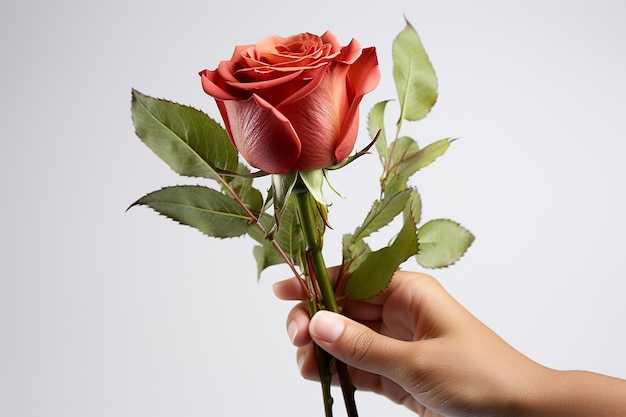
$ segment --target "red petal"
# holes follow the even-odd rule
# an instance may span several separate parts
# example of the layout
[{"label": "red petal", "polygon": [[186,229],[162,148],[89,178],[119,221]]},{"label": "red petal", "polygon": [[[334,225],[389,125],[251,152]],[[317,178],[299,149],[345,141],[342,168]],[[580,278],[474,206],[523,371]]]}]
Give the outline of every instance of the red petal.
[{"label": "red petal", "polygon": [[253,95],[249,100],[243,101],[230,100],[218,102],[224,120],[230,137],[234,144],[247,162],[252,166],[267,172],[279,174],[288,172],[299,158],[301,146],[299,138],[287,118],[269,103],[257,95]]},{"label": "red petal", "polygon": [[253,52],[255,48],[255,44],[250,44],[246,45],[236,45],[232,56],[231,61],[238,62],[242,61],[245,57],[245,56],[249,55],[249,52]]},{"label": "red petal", "polygon": [[358,132],[359,112],[359,105],[364,95],[375,89],[380,80],[380,70],[378,64],[375,48],[372,47],[363,49],[362,54],[354,64],[350,66],[348,74],[348,84],[354,95],[350,103],[350,107],[342,124],[342,131],[335,151],[335,155],[337,162],[341,162],[348,157],[354,148]]},{"label": "red petal", "polygon": [[324,73],[328,68],[328,64],[317,68],[307,70],[303,72],[300,78],[285,86],[285,94],[282,94],[282,100],[276,102],[276,106],[278,107],[282,105],[288,105],[302,99],[316,89],[325,76]]},{"label": "red petal", "polygon": [[242,75],[243,80],[235,81],[228,81],[227,84],[238,89],[247,90],[255,90],[272,88],[288,82],[298,77],[302,71],[298,71],[291,73],[279,73],[275,72],[269,73],[270,77],[265,77],[261,74],[256,74],[259,79],[254,80],[254,75],[249,73],[253,71],[238,72],[238,75]]},{"label": "red petal", "polygon": [[337,37],[330,31],[326,31],[321,37],[322,41],[326,44],[332,45],[331,46],[331,54],[333,54],[340,51],[342,47]]},{"label": "red petal", "polygon": [[345,119],[349,104],[345,84],[346,74],[349,66],[335,61],[332,66],[315,80],[318,84],[316,88],[301,100],[278,106],[281,111],[290,120],[300,139],[302,146],[300,157],[295,167],[298,171],[305,171],[327,167],[335,162],[335,148],[339,140],[342,128],[341,123]]},{"label": "red petal", "polygon": [[356,96],[363,95],[372,91],[376,88],[380,80],[380,72],[375,47],[370,47],[362,50],[360,57],[351,65],[348,75],[348,79],[354,88]]},{"label": "red petal", "polygon": [[199,73],[203,89],[208,95],[220,100],[239,100],[243,98],[235,93],[237,92],[230,88],[222,76],[216,71],[207,70],[205,69]]},{"label": "red petal", "polygon": [[339,56],[334,59],[348,64],[352,64],[362,55],[362,51],[360,43],[353,38],[348,45],[341,48],[341,52]]}]

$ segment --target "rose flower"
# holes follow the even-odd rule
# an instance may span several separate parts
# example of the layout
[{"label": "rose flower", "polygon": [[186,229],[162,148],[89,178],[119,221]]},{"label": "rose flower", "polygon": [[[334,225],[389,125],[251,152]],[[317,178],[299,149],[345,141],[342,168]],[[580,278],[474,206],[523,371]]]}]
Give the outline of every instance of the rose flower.
[{"label": "rose flower", "polygon": [[288,37],[270,36],[253,45],[236,46],[231,60],[220,62],[216,70],[205,70],[200,73],[204,91],[215,99],[231,141],[249,164],[268,173],[279,174],[292,170],[307,171],[324,168],[345,160],[353,150],[357,136],[359,119],[359,105],[364,95],[377,87],[380,77],[375,47],[364,48],[354,39],[346,46],[341,46],[334,34],[327,32],[321,36],[305,33]]}]

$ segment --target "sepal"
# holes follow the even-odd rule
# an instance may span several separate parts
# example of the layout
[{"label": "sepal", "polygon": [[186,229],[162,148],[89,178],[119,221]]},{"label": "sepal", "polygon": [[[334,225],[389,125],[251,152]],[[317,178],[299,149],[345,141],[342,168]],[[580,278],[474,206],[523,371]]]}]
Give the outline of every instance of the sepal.
[{"label": "sepal", "polygon": [[325,178],[324,172],[321,168],[317,170],[315,170],[304,172],[299,172],[300,177],[308,190],[317,202],[323,205],[326,205],[326,201],[323,194],[323,190],[322,190]]}]

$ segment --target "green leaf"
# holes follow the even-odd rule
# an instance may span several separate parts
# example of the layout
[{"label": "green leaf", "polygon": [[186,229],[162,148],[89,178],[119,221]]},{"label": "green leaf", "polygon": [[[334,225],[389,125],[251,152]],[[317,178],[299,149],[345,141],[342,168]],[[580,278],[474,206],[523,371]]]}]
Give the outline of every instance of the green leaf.
[{"label": "green leaf", "polygon": [[267,268],[271,266],[280,264],[285,262],[278,252],[268,240],[264,244],[255,246],[253,249],[253,254],[256,261],[257,267],[257,279],[259,279],[263,271]]},{"label": "green leaf", "polygon": [[417,262],[424,267],[429,268],[440,268],[450,266],[462,257],[474,240],[474,236],[466,229],[454,221],[445,219],[437,219],[428,222],[421,226],[418,232],[418,239],[419,251],[416,256]]},{"label": "green leaf", "polygon": [[[247,232],[250,237],[259,243],[263,244],[268,241],[267,234],[260,229],[256,223],[250,223]],[[263,227],[265,231],[269,231],[273,227],[275,220],[273,216],[264,212],[259,219],[259,222]]]},{"label": "green leaf", "polygon": [[395,272],[403,262],[413,255],[417,253],[417,244],[416,227],[409,216],[405,222],[400,232],[392,244],[392,245],[367,254],[350,276],[346,285],[345,294],[350,297],[362,300],[371,298],[378,294],[388,286]]},{"label": "green leaf", "polygon": [[372,252],[370,246],[362,239],[354,241],[351,234],[345,234],[343,237],[343,257],[342,266],[350,276],[354,271],[358,269],[362,262],[365,261]]},{"label": "green leaf", "polygon": [[[295,196],[291,195],[287,203],[283,209],[280,221],[280,227],[275,228],[275,218],[268,214],[263,214],[259,220],[266,231],[271,231],[269,236],[263,234],[255,223],[249,226],[248,234],[255,240],[260,243],[260,246],[256,246],[253,253],[257,263],[257,269],[259,277],[263,270],[270,266],[285,263],[285,261],[271,242],[270,237],[273,238],[290,260],[296,265],[300,265],[306,249],[304,238],[298,215]],[[323,227],[323,223],[317,218],[318,223],[318,227]]]},{"label": "green leaf", "polygon": [[299,264],[301,254],[305,252],[306,247],[298,214],[297,204],[295,196],[291,195],[281,214],[280,221],[280,225],[276,230],[273,237],[282,249],[295,264]]},{"label": "green leaf", "polygon": [[375,146],[378,154],[383,165],[385,165],[388,155],[388,151],[386,135],[384,125],[384,113],[388,101],[382,101],[373,106],[368,117],[368,131],[371,139],[374,140],[378,134]]},{"label": "green leaf", "polygon": [[393,63],[393,74],[400,103],[401,111],[398,126],[402,120],[416,121],[427,115],[437,100],[437,79],[431,63],[425,51],[418,34],[407,20],[405,28],[397,37],[394,42],[392,51]]},{"label": "green leaf", "polygon": [[450,145],[455,139],[445,138],[434,142],[421,149],[414,157],[409,158],[406,162],[411,173],[410,175],[434,162],[437,158],[443,155],[448,149]]},{"label": "green leaf", "polygon": [[236,171],[238,164],[238,153],[230,141],[226,132],[219,124],[205,114],[195,109],[168,101],[147,96],[135,90],[132,90],[131,112],[137,136],[178,174],[191,177],[202,177],[220,180],[217,170]]},{"label": "green leaf", "polygon": [[[245,164],[240,163],[236,172],[244,175],[242,176],[233,177],[228,185],[230,186],[240,199],[248,208],[252,212],[258,215],[262,211],[263,205],[263,197],[260,191],[253,187],[253,179],[245,175],[251,173]],[[228,194],[226,187],[222,187],[224,193]]]},{"label": "green leaf", "polygon": [[391,196],[385,196],[382,201],[378,200],[375,201],[363,222],[355,231],[353,238],[354,241],[365,238],[388,224],[399,214],[405,209],[411,195],[412,189],[407,189]]},{"label": "green leaf", "polygon": [[299,174],[307,188],[316,201],[320,203],[325,205],[326,203],[323,193],[322,187],[323,187],[325,175],[322,169],[310,171],[304,172],[299,172]]},{"label": "green leaf", "polygon": [[419,152],[419,147],[415,140],[409,137],[403,136],[394,141],[389,148],[389,161],[387,165],[387,169],[381,183],[384,194],[394,194],[402,190],[407,188],[408,182],[411,172],[406,170],[408,160]]},{"label": "green leaf", "polygon": [[411,157],[415,156],[420,149],[416,141],[411,138],[406,136],[402,136],[393,142],[390,147],[389,152],[391,161],[390,163],[391,169],[398,170],[400,166],[406,165],[407,160],[410,160]]},{"label": "green leaf", "polygon": [[439,140],[428,145],[424,149],[419,149],[417,144],[413,139],[406,137],[401,137],[393,143],[391,152],[392,164],[383,182],[383,188],[385,192],[397,192],[397,190],[405,188],[410,177],[418,171],[434,162],[436,159],[444,154],[454,140],[449,138]]},{"label": "green leaf", "polygon": [[177,186],[164,188],[146,195],[131,205],[146,205],[161,214],[182,224],[191,226],[212,237],[223,238],[240,236],[246,232],[250,218],[239,204],[232,198],[210,188],[199,186]]},{"label": "green leaf", "polygon": [[421,198],[417,190],[418,189],[412,189],[408,204],[407,206],[408,212],[405,213],[405,216],[410,216],[416,225],[420,223],[421,221],[422,205]]}]

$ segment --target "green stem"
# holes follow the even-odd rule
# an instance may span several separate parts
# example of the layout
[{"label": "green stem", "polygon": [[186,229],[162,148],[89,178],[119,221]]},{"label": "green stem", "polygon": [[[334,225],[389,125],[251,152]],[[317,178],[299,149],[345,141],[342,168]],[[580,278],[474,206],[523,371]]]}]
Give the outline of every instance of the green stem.
[{"label": "green stem", "polygon": [[[316,202],[299,176],[293,189],[296,199],[311,269],[307,275],[308,280],[312,275],[316,281],[316,286],[319,290],[321,308],[338,313],[340,312],[336,299],[333,285],[330,279],[322,253],[323,231],[318,229],[316,218],[317,211]],[[346,364],[333,358],[315,344],[316,353],[322,386],[326,416],[331,417],[333,400],[330,394],[331,367],[334,360],[343,394],[348,417],[358,417],[354,396],[354,388]],[[314,300],[309,302],[310,313],[314,314],[318,308],[317,304]],[[310,281],[309,288],[315,288]]]},{"label": "green stem", "polygon": [[[332,372],[332,360],[333,358],[316,344],[314,344],[314,350],[316,355],[318,366],[318,370],[322,390],[324,411],[326,417],[332,417],[333,413],[332,409],[334,400],[331,394]],[[318,310],[316,298],[309,298],[309,310],[311,315]],[[312,288],[309,289],[313,292]]]},{"label": "green stem", "polygon": [[322,233],[317,227],[317,223],[315,219],[316,204],[305,185],[304,185],[299,178],[293,190],[297,200],[301,223],[308,253],[309,252],[314,275],[317,281],[320,291],[322,304],[325,309],[335,312],[339,312],[332,283],[329,276],[322,252],[322,241],[321,237]]}]

